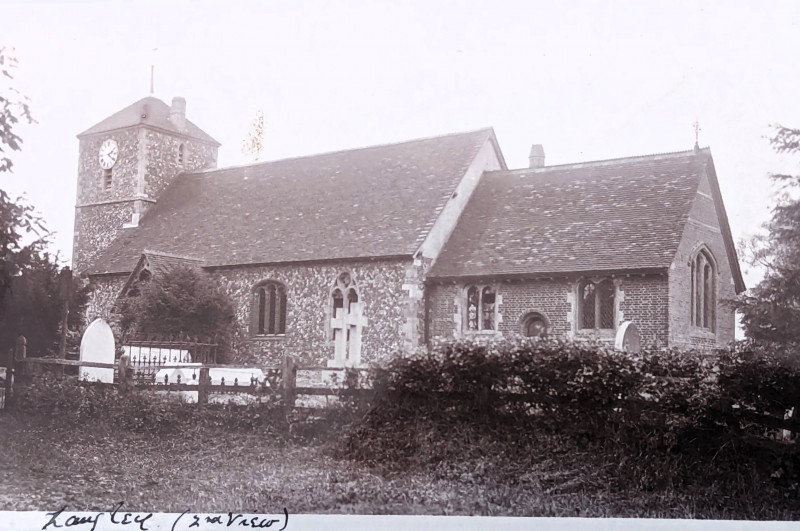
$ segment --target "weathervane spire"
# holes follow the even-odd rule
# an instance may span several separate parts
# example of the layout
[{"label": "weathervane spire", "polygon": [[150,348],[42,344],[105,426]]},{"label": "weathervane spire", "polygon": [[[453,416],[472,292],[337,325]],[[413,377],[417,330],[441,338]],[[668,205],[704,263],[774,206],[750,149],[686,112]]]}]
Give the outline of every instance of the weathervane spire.
[{"label": "weathervane spire", "polygon": [[154,72],[155,54],[158,50],[158,48],[153,48],[152,51],[152,56],[150,78],[150,96],[154,95]]}]

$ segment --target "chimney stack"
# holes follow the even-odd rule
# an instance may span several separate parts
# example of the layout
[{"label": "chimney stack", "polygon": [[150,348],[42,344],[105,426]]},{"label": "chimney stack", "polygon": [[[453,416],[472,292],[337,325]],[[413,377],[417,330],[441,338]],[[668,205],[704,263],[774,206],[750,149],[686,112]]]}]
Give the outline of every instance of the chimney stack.
[{"label": "chimney stack", "polygon": [[172,99],[172,104],[170,110],[169,120],[175,127],[182,131],[186,131],[186,102],[185,98],[177,96]]},{"label": "chimney stack", "polygon": [[533,144],[529,156],[529,168],[543,168],[545,165],[545,155],[543,147],[541,144]]}]

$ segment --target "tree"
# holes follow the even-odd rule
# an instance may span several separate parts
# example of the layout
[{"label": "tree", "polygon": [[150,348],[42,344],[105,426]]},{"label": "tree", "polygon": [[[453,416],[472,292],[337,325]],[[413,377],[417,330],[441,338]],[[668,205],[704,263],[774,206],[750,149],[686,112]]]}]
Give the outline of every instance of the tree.
[{"label": "tree", "polygon": [[76,350],[81,338],[77,330],[81,325],[82,311],[88,300],[88,288],[65,286],[62,280],[69,269],[59,267],[57,257],[52,257],[46,253],[33,255],[27,267],[18,275],[11,278],[11,288],[6,303],[6,314],[0,322],[0,352],[7,352],[20,334],[27,338],[29,355],[34,357],[54,354],[58,351],[64,306],[66,301],[71,309],[68,315],[67,330],[72,332],[67,334],[67,343],[71,350]]},{"label": "tree", "polygon": [[[800,343],[800,175],[774,174],[770,176],[780,192],[778,201],[772,212],[772,217],[764,226],[765,233],[754,236],[744,244],[749,263],[762,267],[765,271],[764,278],[753,288],[738,298],[734,305],[741,315],[741,321],[747,336],[754,339],[787,343]],[[800,130],[787,128],[777,125],[771,143],[776,153],[800,153]]]},{"label": "tree", "polygon": [[243,154],[250,157],[254,163],[260,160],[263,150],[264,122],[264,115],[262,110],[258,110],[247,136],[243,144],[242,151]]},{"label": "tree", "polygon": [[[41,219],[34,213],[33,208],[21,199],[12,200],[4,190],[0,189],[0,313],[3,308],[12,278],[20,273],[44,249],[46,232]],[[0,173],[10,172],[13,165],[8,152],[21,150],[22,139],[14,132],[14,127],[22,120],[34,123],[28,104],[28,100],[11,86],[0,89]],[[0,45],[0,78],[14,79],[10,72],[18,65],[11,51]],[[25,240],[32,236],[34,240],[26,244]]]},{"label": "tree", "polygon": [[0,352],[6,352],[12,346],[19,335],[24,335],[28,341],[28,350],[31,356],[44,356],[58,352],[64,304],[66,301],[72,310],[68,313],[67,328],[67,342],[70,350],[77,350],[81,335],[76,331],[80,328],[82,312],[89,298],[88,288],[78,286],[65,288],[62,281],[68,268],[59,268],[58,258],[45,253],[41,255],[34,255],[21,274],[11,279],[11,288],[6,303],[6,314],[0,322]]},{"label": "tree", "polygon": [[154,276],[138,285],[138,295],[126,297],[118,302],[117,310],[121,317],[120,325],[124,333],[136,333],[174,336],[179,335],[198,336],[202,338],[215,338],[219,346],[223,358],[231,348],[237,335],[237,320],[233,305],[228,296],[219,290],[214,282],[205,274],[195,269],[184,267],[177,267]]}]

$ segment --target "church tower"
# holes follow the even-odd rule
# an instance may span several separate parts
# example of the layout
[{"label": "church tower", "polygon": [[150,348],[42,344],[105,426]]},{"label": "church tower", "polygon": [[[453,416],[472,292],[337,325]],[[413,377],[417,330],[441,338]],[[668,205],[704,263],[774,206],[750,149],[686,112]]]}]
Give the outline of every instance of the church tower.
[{"label": "church tower", "polygon": [[123,230],[136,230],[141,219],[157,201],[161,193],[180,173],[216,168],[219,143],[186,118],[186,103],[183,97],[174,97],[171,106],[152,96],[142,99],[109,117],[78,135],[79,143],[79,164],[73,246],[73,271],[82,272],[91,266],[94,261]]}]

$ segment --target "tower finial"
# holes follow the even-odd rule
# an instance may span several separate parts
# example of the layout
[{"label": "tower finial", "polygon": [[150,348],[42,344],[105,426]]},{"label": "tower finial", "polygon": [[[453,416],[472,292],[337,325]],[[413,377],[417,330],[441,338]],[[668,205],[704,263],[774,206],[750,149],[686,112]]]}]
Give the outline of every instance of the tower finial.
[{"label": "tower finial", "polygon": [[150,80],[150,95],[154,95],[154,72],[155,54],[158,50],[158,48],[153,48],[152,51],[151,73]]},{"label": "tower finial", "polygon": [[695,121],[693,125],[695,132],[696,141],[694,147],[695,151],[699,151],[700,147],[699,146],[699,133],[701,129],[699,122],[700,121]]}]

